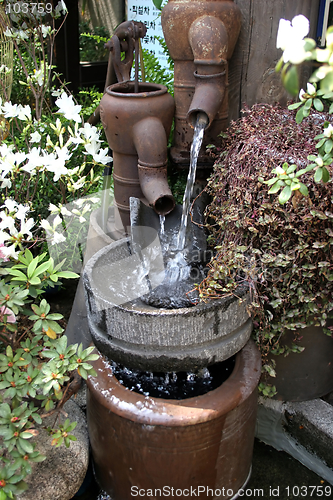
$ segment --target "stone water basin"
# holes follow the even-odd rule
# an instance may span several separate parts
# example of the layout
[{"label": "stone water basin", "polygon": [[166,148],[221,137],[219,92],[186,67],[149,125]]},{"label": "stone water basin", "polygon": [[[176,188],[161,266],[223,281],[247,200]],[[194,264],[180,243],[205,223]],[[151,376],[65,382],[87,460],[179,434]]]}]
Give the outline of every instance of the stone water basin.
[{"label": "stone water basin", "polygon": [[[85,290],[89,326],[93,341],[99,351],[111,360],[139,370],[164,372],[193,371],[227,359],[241,350],[247,342],[251,334],[252,324],[248,310],[250,300],[248,289],[239,289],[237,298],[233,296],[188,307],[165,309],[148,305],[140,299],[149,289],[139,256],[132,252],[130,238],[124,238],[108,245],[94,255],[88,262],[85,268],[83,278]],[[158,245],[152,244],[148,251],[151,263],[149,276],[153,288],[162,281],[163,258],[158,251]]]}]

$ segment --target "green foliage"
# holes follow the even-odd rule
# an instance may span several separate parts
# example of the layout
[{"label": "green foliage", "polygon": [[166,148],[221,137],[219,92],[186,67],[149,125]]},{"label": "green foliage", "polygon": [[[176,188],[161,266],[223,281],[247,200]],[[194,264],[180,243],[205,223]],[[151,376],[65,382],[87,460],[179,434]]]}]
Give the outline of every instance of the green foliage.
[{"label": "green foliage", "polygon": [[[210,269],[206,278],[198,287],[201,300],[208,300],[231,294],[237,295],[237,288],[245,283],[249,286],[253,299],[251,309],[255,328],[253,334],[265,359],[267,353],[284,354],[302,351],[302,329],[308,325],[322,326],[330,336],[332,331],[327,326],[327,319],[333,315],[333,214],[332,210],[333,194],[333,181],[317,182],[307,164],[309,158],[316,155],[321,124],[327,119],[327,114],[312,111],[299,125],[295,123],[292,110],[286,110],[277,106],[255,105],[249,110],[245,110],[243,118],[230,126],[225,139],[223,151],[219,153],[207,189],[212,198],[211,204],[207,207],[206,216],[210,244],[215,247],[215,255],[210,264]],[[288,196],[301,176],[296,177],[298,167],[308,191],[297,190],[292,198]],[[287,330],[294,330],[296,340],[292,346],[285,346],[283,333]],[[281,189],[282,199],[278,200],[274,193]],[[272,369],[265,368],[266,373],[273,375]],[[276,176],[269,181],[272,169]],[[332,173],[332,165],[325,165],[327,169]]]},{"label": "green foliage", "polygon": [[[59,419],[59,412],[63,405],[79,387],[77,379],[81,376],[86,379],[88,375],[96,375],[90,363],[98,357],[92,353],[93,347],[83,350],[81,345],[67,345],[67,337],[62,334],[63,328],[59,323],[63,315],[50,312],[50,306],[45,299],[33,304],[31,299],[38,299],[46,287],[58,282],[60,278],[71,278],[78,275],[61,270],[61,265],[54,267],[52,259],[45,260],[45,254],[35,257],[28,249],[19,255],[18,264],[12,265],[4,263],[8,266],[2,268],[3,277],[0,281],[0,498],[12,498],[26,489],[25,476],[31,473],[31,463],[43,461],[46,457],[35,450],[35,437],[38,433],[36,426],[42,424],[44,417],[56,411]],[[55,427],[49,429],[53,445],[57,447],[63,444],[68,447],[75,438],[71,433],[77,424],[66,419],[63,423],[59,420]]]},{"label": "green foliage", "polygon": [[35,298],[42,293],[46,286],[53,288],[60,278],[77,278],[78,274],[68,271],[62,271],[60,270],[64,263],[64,260],[55,266],[52,258],[46,259],[46,253],[39,254],[34,258],[30,250],[26,248],[25,252],[20,254],[18,258],[19,263],[12,266],[3,272],[11,276],[11,285],[16,284],[20,287],[24,287],[24,291],[19,289],[21,294],[27,290],[29,295]]},{"label": "green foliage", "polygon": [[[103,97],[103,93],[98,91],[98,89],[94,87],[89,87],[91,88],[85,89],[85,88],[80,90],[77,97],[77,102],[82,106],[82,110],[81,114],[86,121],[94,112],[99,104],[102,97]],[[104,131],[101,122],[97,127]],[[105,138],[105,133],[102,137]]]},{"label": "green foliage", "polygon": [[163,0],[153,0],[153,3],[158,10],[161,10],[162,8]]},{"label": "green foliage", "polygon": [[108,60],[108,52],[104,46],[110,37],[110,34],[107,28],[102,26],[92,27],[88,21],[81,21],[79,24],[79,41],[80,59],[81,61],[90,62]]},{"label": "green foliage", "polygon": [[147,50],[143,48],[143,58],[145,70],[145,81],[164,85],[168,88],[168,92],[173,96],[173,76],[172,69],[163,68],[159,62],[158,58]]}]

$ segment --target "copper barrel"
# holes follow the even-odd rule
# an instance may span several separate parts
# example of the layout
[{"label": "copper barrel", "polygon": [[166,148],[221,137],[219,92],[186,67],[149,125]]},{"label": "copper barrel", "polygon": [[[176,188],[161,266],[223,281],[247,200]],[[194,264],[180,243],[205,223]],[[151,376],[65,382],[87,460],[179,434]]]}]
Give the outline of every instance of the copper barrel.
[{"label": "copper barrel", "polygon": [[218,388],[198,397],[181,400],[169,400],[146,397],[135,393],[122,386],[113,375],[109,364],[101,357],[93,364],[98,376],[88,378],[87,418],[96,477],[101,487],[115,500],[131,500],[133,496],[163,498],[163,488],[167,488],[171,495],[171,489],[178,498],[185,499],[189,492],[204,486],[205,491],[201,491],[200,498],[211,498],[229,499],[234,497],[250,476],[257,407],[257,387],[261,366],[260,353],[251,339],[237,355],[234,370],[228,379]]},{"label": "copper barrel", "polygon": [[190,148],[193,136],[194,112],[206,112],[209,119],[209,125],[206,131],[198,162],[198,167],[212,166],[212,160],[205,152],[207,144],[216,143],[218,135],[227,128],[228,116],[228,61],[231,57],[239,34],[241,22],[241,15],[238,6],[231,0],[200,1],[186,0],[169,0],[168,4],[162,9],[162,25],[165,38],[171,57],[175,61],[174,74],[174,93],[176,109],[174,143],[170,153],[174,163],[181,167],[188,167]]},{"label": "copper barrel", "polygon": [[114,157],[113,168],[115,204],[117,218],[115,222],[117,231],[130,226],[129,197],[139,198],[154,208],[157,213],[165,215],[173,210],[175,203],[167,181],[167,139],[170,133],[174,110],[174,102],[172,96],[168,94],[166,86],[149,83],[139,83],[139,93],[134,93],[134,82],[128,81],[108,86],[100,104],[100,115],[109,145],[113,152]]}]

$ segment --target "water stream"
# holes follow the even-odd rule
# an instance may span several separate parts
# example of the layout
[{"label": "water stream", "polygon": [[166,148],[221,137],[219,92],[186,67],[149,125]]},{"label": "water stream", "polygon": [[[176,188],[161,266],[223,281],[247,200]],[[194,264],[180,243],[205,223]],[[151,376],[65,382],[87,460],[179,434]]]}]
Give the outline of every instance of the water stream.
[{"label": "water stream", "polygon": [[159,216],[160,224],[159,236],[165,265],[165,271],[163,283],[152,289],[150,289],[150,293],[141,297],[144,302],[155,307],[170,309],[186,307],[191,307],[197,303],[197,297],[196,292],[190,293],[194,288],[194,283],[200,281],[205,277],[197,266],[193,274],[193,261],[191,264],[191,249],[193,245],[193,241],[187,241],[189,235],[188,230],[188,221],[190,213],[191,201],[196,175],[197,163],[204,135],[204,131],[207,125],[207,116],[203,113],[199,113],[195,123],[193,139],[190,154],[190,165],[185,192],[184,192],[182,212],[179,228],[165,228],[165,216]]},{"label": "water stream", "polygon": [[195,125],[193,139],[190,152],[190,165],[185,192],[184,191],[182,216],[177,241],[177,248],[180,252],[184,250],[186,241],[186,233],[192,195],[196,176],[197,161],[204,135],[204,131],[207,125],[207,118],[205,114],[199,112]]},{"label": "water stream", "polygon": [[[170,232],[169,239],[171,243],[165,253],[168,253],[165,275],[165,284],[170,285],[184,281],[190,277],[191,267],[186,258],[187,240],[186,242],[188,222],[190,212],[191,200],[196,176],[197,162],[204,135],[204,131],[207,125],[207,116],[203,113],[199,113],[195,124],[194,131],[193,140],[190,153],[190,166],[185,190],[183,198],[182,214],[178,232],[174,233]],[[162,239],[165,234],[164,224],[165,219],[160,217],[160,235]]]}]

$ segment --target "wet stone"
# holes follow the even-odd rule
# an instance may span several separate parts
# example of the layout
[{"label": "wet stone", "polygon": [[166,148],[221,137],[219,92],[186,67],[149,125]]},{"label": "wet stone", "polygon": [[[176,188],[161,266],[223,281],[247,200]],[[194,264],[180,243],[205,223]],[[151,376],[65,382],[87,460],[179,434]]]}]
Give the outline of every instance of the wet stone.
[{"label": "wet stone", "polygon": [[192,307],[198,303],[199,297],[198,291],[194,289],[194,281],[190,278],[186,280],[173,282],[174,283],[164,282],[149,293],[141,297],[141,299],[144,303],[157,308],[172,309]]}]

